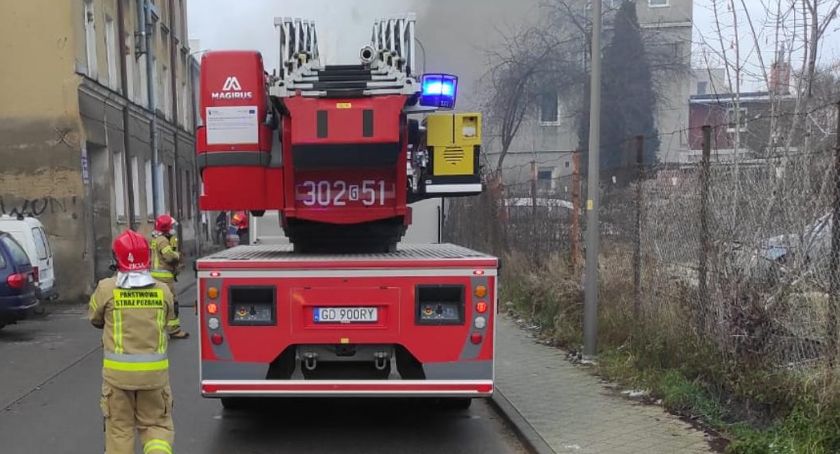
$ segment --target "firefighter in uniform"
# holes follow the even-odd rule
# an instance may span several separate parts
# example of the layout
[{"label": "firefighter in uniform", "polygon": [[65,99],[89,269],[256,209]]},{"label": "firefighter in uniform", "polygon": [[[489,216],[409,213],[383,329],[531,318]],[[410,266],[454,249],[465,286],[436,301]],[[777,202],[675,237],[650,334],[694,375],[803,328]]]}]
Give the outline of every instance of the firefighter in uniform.
[{"label": "firefighter in uniform", "polygon": [[145,238],[138,233],[128,230],[115,239],[112,248],[117,267],[117,276],[101,280],[91,297],[89,305],[89,320],[96,328],[103,329],[102,339],[104,352],[102,393],[100,402],[105,421],[105,454],[134,454],[135,428],[139,434],[144,454],[173,454],[174,429],[172,417],[172,400],[169,382],[167,351],[168,341],[166,327],[167,321],[174,319],[174,297],[166,285],[156,282],[149,272],[149,246]]},{"label": "firefighter in uniform", "polygon": [[[164,214],[157,217],[150,242],[152,267],[151,274],[155,279],[166,284],[172,293],[176,296],[175,284],[181,263],[181,258],[178,249],[178,240],[173,231],[175,220],[169,215]],[[175,306],[175,318],[169,322],[168,330],[170,338],[179,339],[187,338],[189,333],[181,329],[179,315],[179,305],[176,297]]]}]

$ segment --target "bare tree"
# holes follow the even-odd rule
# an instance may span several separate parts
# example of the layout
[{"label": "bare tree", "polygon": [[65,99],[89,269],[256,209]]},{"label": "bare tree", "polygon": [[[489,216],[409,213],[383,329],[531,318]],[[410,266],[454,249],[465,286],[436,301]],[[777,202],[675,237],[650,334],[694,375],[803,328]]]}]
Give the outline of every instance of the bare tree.
[{"label": "bare tree", "polygon": [[528,25],[518,31],[506,34],[500,31],[503,37],[502,45],[487,52],[489,70],[483,79],[489,87],[489,95],[484,107],[488,117],[488,124],[494,138],[499,140],[498,158],[493,170],[497,177],[501,174],[505,159],[526,118],[536,111],[535,107],[540,96],[549,88],[561,93],[572,88],[580,79],[581,71],[572,61],[570,47],[574,40],[563,37],[563,33],[550,25],[551,24]]}]

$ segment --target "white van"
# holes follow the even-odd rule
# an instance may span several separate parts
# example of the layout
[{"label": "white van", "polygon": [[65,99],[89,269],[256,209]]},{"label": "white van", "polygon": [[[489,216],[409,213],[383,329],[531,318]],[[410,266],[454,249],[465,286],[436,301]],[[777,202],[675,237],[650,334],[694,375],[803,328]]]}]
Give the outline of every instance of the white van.
[{"label": "white van", "polygon": [[55,287],[54,258],[46,233],[41,222],[33,217],[26,217],[20,218],[4,215],[0,219],[0,230],[9,233],[23,247],[27,254],[38,278],[39,299],[53,299],[58,297]]}]

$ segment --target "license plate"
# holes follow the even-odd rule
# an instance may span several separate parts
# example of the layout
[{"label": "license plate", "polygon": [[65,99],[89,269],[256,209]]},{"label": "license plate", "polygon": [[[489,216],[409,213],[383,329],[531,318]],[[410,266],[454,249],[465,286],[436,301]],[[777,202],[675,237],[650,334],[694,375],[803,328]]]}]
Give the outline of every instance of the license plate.
[{"label": "license plate", "polygon": [[378,321],[378,308],[374,307],[318,307],[314,309],[314,323],[368,323]]}]

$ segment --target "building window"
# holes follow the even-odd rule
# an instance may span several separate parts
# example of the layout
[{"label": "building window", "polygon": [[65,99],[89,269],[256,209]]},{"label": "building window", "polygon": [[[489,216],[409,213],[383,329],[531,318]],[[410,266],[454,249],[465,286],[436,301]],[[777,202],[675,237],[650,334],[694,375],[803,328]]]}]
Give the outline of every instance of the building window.
[{"label": "building window", "polygon": [[[126,91],[125,95],[128,100],[136,102],[138,101],[135,91],[136,63],[132,52],[128,51],[127,55],[120,54],[120,58],[125,58],[126,66]],[[125,39],[123,44],[126,50],[131,49],[134,45],[130,34],[126,34]]]},{"label": "building window", "polygon": [[165,116],[168,120],[172,120],[172,104],[171,81],[169,75],[169,69],[166,65],[162,65],[162,71],[161,82],[163,90],[162,95],[163,100],[163,104],[161,107],[163,111]]},{"label": "building window", "polygon": [[185,179],[183,171],[176,171],[175,188],[175,197],[177,200],[177,217],[180,219],[185,219],[186,215],[185,206],[185,200],[184,181]]},{"label": "building window", "polygon": [[154,94],[155,110],[162,110],[162,106],[163,102],[162,100],[163,86],[163,78],[161,75],[162,71],[158,64],[158,60],[157,57],[153,56],[152,60],[152,67],[157,78],[155,82]]},{"label": "building window", "polygon": [[117,218],[117,222],[126,222],[126,205],[125,201],[126,197],[126,191],[124,179],[124,166],[123,164],[124,154],[122,152],[113,154],[114,161],[113,164],[113,181],[115,200],[115,213]]},{"label": "building window", "polygon": [[139,217],[141,212],[140,205],[140,189],[139,166],[138,159],[135,155],[131,159],[132,190],[134,195],[133,200],[133,212],[132,214],[135,219],[132,219],[132,222],[136,221],[136,217]]},{"label": "building window", "polygon": [[559,122],[559,100],[556,90],[546,90],[540,97],[539,103],[540,105],[540,123],[543,125],[557,125]]},{"label": "building window", "polygon": [[537,187],[539,191],[547,191],[552,189],[552,180],[553,168],[539,168],[537,175]]},{"label": "building window", "polygon": [[149,99],[148,93],[147,72],[148,57],[147,54],[143,54],[138,60],[138,75],[139,87],[138,91],[139,95],[139,104],[145,107],[149,107],[148,103]]},{"label": "building window", "polygon": [[669,5],[669,0],[648,0],[648,3],[649,7],[668,7]]},{"label": "building window", "polygon": [[564,163],[564,167],[567,168],[571,167],[570,166],[570,162],[569,161],[565,161]]},{"label": "building window", "polygon": [[150,220],[154,218],[153,186],[152,177],[152,166],[150,160],[145,160],[145,170],[144,174],[145,180],[145,197],[147,217]]},{"label": "building window", "polygon": [[[601,0],[602,12],[618,9],[623,0]],[[591,1],[587,1],[584,5],[584,12],[587,17],[591,14],[592,5]]]},{"label": "building window", "polygon": [[189,68],[187,64],[189,57],[185,52],[182,62],[181,80],[180,89],[178,94],[179,102],[179,112],[181,116],[182,127],[186,130],[190,130],[189,104],[190,94],[187,88],[187,83],[189,76]]},{"label": "building window", "polygon": [[192,219],[194,212],[194,207],[193,203],[194,199],[192,188],[193,186],[191,178],[191,171],[185,171],[185,182],[184,187],[186,212],[188,219]]},{"label": "building window", "polygon": [[168,174],[166,166],[160,161],[157,166],[157,201],[160,213],[169,213],[168,207],[166,202],[166,198],[165,183],[167,180]]},{"label": "building window", "polygon": [[180,36],[185,44],[188,43],[187,39],[188,35],[187,30],[187,12],[185,9],[184,0],[179,0],[180,23],[181,25]]},{"label": "building window", "polygon": [[93,4],[93,0],[85,0],[84,5],[84,20],[85,38],[87,65],[87,75],[95,80],[98,76],[96,42],[95,20],[95,16]]},{"label": "building window", "polygon": [[727,109],[727,132],[731,133],[736,131],[736,123],[739,125],[738,130],[739,132],[743,132],[747,131],[748,123],[748,112],[747,108],[743,108],[738,109],[739,113],[736,119],[736,109],[733,108]]},{"label": "building window", "polygon": [[703,95],[707,94],[708,86],[708,81],[700,81],[698,82],[697,83],[697,95]]},{"label": "building window", "polygon": [[107,85],[114,90],[118,90],[119,86],[119,79],[117,66],[118,64],[118,44],[116,28],[112,18],[106,16],[105,25],[105,30],[106,62],[108,70],[108,78]]}]

